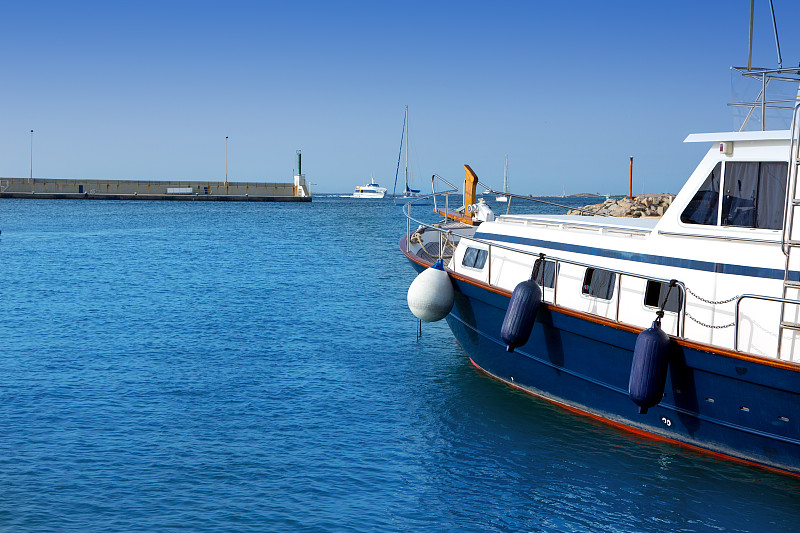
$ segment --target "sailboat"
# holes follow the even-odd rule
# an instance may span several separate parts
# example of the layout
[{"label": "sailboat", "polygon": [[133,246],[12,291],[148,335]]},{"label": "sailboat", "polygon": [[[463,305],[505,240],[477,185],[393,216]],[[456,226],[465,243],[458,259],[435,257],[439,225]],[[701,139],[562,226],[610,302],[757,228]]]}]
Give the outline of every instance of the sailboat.
[{"label": "sailboat", "polygon": [[[408,166],[408,106],[405,106],[405,113],[401,138],[400,148],[396,172],[395,185],[393,191],[393,196],[403,198],[415,198],[419,196],[420,190],[412,188],[412,180],[409,179]],[[403,147],[405,143],[405,185],[402,194],[398,195],[396,189],[400,163],[403,155]]]},{"label": "sailboat", "polygon": [[505,153],[504,174],[503,191],[505,194],[496,196],[496,202],[507,202],[508,198],[506,195],[508,191],[508,181],[507,177],[508,171],[507,173],[508,165],[508,157]]}]

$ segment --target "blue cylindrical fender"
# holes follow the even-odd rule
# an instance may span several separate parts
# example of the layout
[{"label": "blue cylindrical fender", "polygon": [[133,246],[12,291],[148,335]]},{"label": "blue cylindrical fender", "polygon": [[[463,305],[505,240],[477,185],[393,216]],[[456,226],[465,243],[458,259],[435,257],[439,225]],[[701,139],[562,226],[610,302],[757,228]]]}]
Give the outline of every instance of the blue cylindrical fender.
[{"label": "blue cylindrical fender", "polygon": [[668,367],[670,340],[668,336],[660,327],[660,320],[655,320],[651,327],[641,332],[637,338],[634,351],[629,380],[629,395],[633,402],[639,406],[639,412],[643,414],[647,413],[648,409],[657,405],[663,397]]},{"label": "blue cylindrical fender", "polygon": [[535,280],[528,280],[520,283],[516,286],[511,296],[501,329],[501,339],[505,343],[508,352],[513,352],[516,348],[525,344],[529,339],[542,296],[541,290]]}]

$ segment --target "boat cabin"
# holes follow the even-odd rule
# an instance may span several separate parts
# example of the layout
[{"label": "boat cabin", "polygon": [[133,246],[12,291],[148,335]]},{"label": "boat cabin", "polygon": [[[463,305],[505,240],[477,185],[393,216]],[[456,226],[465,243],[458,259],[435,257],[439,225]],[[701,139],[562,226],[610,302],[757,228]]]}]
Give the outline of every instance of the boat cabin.
[{"label": "boat cabin", "polygon": [[790,138],[790,131],[691,134],[685,142],[710,142],[712,146],[662,218],[591,217],[571,215],[533,215],[505,214],[478,224],[471,237],[460,241],[448,266],[455,272],[509,291],[532,274],[536,259],[544,253],[538,276],[545,302],[640,327],[648,327],[663,306],[663,326],[670,334],[712,345],[766,356],[800,361],[800,348],[794,349],[800,327],[800,306],[777,300],[800,297],[800,290],[786,291],[784,279],[800,281],[800,267],[788,269],[782,245]]}]

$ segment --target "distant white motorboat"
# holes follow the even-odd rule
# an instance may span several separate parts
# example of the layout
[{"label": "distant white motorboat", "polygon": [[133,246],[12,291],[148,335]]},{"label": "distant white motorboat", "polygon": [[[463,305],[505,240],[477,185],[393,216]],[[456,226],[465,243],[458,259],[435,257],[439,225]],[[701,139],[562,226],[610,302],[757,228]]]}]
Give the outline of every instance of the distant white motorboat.
[{"label": "distant white motorboat", "polygon": [[[508,157],[506,153],[505,157],[504,170],[504,179],[503,192],[506,193],[508,192],[508,181],[507,174],[508,166]],[[508,198],[506,194],[496,196],[495,200],[498,202],[508,202]]]},{"label": "distant white motorboat", "polygon": [[371,178],[371,180],[369,184],[361,186],[356,186],[353,196],[355,198],[384,198],[387,188],[382,187]]}]

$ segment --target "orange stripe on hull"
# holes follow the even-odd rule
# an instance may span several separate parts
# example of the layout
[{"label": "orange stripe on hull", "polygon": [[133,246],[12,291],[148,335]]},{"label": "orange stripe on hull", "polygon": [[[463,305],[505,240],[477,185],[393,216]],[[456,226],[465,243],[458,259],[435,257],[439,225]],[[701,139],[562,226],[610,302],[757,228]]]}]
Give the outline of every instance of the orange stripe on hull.
[{"label": "orange stripe on hull", "polygon": [[617,422],[533,392],[525,388],[494,375],[482,368],[470,357],[470,363],[477,369],[486,375],[516,389],[560,407],[576,414],[599,422],[603,424],[650,440],[662,442],[688,449],[688,450],[719,459],[743,465],[760,468],[772,472],[787,475],[800,479],[800,473],[784,470],[728,455],[691,444],[652,433]]}]

